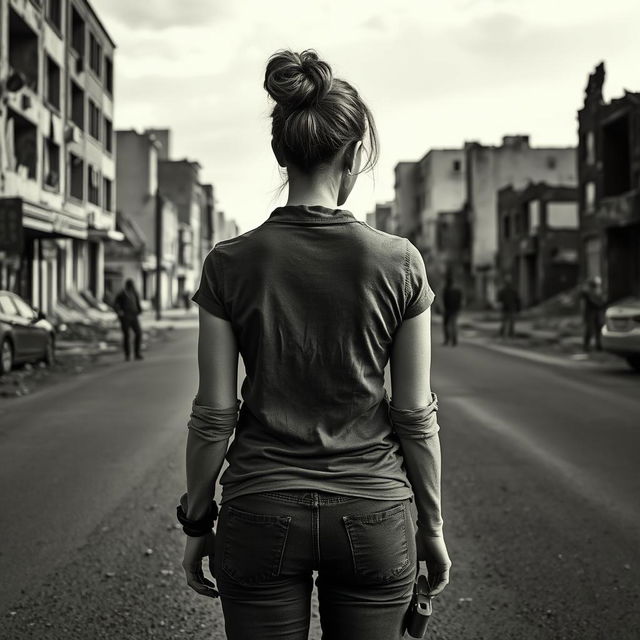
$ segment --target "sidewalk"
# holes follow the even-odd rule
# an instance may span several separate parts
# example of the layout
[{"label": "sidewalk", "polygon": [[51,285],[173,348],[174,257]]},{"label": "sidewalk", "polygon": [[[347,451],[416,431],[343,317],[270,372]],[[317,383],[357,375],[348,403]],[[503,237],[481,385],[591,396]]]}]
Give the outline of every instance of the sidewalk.
[{"label": "sidewalk", "polygon": [[[52,384],[71,375],[80,375],[89,368],[108,365],[122,360],[122,335],[115,314],[113,327],[105,331],[101,338],[87,340],[59,337],[56,341],[55,365],[48,367],[41,363],[27,364],[18,367],[8,374],[0,377],[0,399],[20,397],[28,394],[46,385]],[[162,310],[162,320],[156,320],[154,311],[144,311],[140,320],[143,330],[143,352],[149,344],[167,336],[170,331],[180,329],[194,329],[198,327],[198,308],[194,304],[188,311],[183,308]]]},{"label": "sidewalk", "polygon": [[140,320],[144,330],[154,330],[165,329],[165,330],[198,328],[198,307],[194,302],[187,311],[184,307],[162,310],[160,320],[156,320],[156,312],[153,310],[144,311]]},{"label": "sidewalk", "polygon": [[593,351],[585,352],[583,348],[582,323],[579,315],[532,317],[522,314],[516,319],[515,338],[503,338],[499,335],[500,327],[500,311],[465,311],[460,316],[459,327],[464,337],[472,339],[479,339],[486,345],[516,355],[520,352],[542,356],[554,356],[570,362],[590,362],[596,364],[618,364],[622,361],[613,354]]}]

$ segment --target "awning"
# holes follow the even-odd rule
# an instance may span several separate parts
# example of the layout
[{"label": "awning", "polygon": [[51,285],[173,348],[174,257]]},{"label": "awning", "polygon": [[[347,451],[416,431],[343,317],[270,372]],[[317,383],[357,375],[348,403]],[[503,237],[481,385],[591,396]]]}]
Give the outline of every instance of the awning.
[{"label": "awning", "polygon": [[[12,238],[0,238],[0,244],[6,243],[12,246],[20,253],[22,240],[22,229],[28,229],[36,232],[43,237],[50,237],[86,239],[88,235],[86,221],[64,211],[59,211],[19,198],[2,198],[0,202],[0,217],[12,220],[14,227],[19,228],[19,232]],[[0,228],[0,236],[4,232]]]},{"label": "awning", "polygon": [[110,240],[120,242],[124,241],[125,236],[122,232],[115,230],[99,229],[90,227],[88,230],[88,236],[90,240],[103,240],[101,241]]}]

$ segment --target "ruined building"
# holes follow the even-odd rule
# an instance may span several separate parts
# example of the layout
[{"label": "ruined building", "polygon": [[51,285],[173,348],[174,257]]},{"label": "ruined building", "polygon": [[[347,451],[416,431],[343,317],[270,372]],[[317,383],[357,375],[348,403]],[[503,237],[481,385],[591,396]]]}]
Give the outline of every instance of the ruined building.
[{"label": "ruined building", "polygon": [[605,294],[611,302],[631,295],[640,296],[640,93],[625,92],[623,96],[604,103],[602,92],[605,76],[604,63],[600,63],[589,77],[583,108],[578,111],[579,135],[578,166],[580,225],[580,272],[583,279],[595,276],[602,276]]}]

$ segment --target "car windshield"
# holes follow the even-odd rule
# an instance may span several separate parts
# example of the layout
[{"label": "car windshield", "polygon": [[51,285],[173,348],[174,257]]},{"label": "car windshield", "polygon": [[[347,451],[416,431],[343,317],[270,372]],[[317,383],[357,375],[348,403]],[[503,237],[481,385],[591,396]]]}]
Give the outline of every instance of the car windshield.
[{"label": "car windshield", "polygon": [[36,315],[34,310],[26,303],[22,299],[12,295],[12,300],[17,309],[20,316],[24,318],[29,320],[34,319]]},{"label": "car windshield", "polygon": [[0,313],[11,316],[15,316],[18,315],[18,311],[15,306],[10,296],[6,294],[0,294]]}]

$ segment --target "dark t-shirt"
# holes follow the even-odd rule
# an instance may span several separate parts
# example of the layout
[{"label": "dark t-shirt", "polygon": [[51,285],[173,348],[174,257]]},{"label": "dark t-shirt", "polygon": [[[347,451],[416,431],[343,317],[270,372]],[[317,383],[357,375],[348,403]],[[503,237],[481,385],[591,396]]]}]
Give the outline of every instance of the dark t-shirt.
[{"label": "dark t-shirt", "polygon": [[456,287],[445,287],[442,298],[443,302],[444,312],[450,314],[458,313],[460,311],[462,303],[462,291]]},{"label": "dark t-shirt", "polygon": [[119,292],[114,301],[114,309],[122,313],[123,316],[128,319],[135,319],[142,311],[138,296],[136,292],[128,292],[125,288]]},{"label": "dark t-shirt", "polygon": [[223,501],[249,492],[305,488],[387,499],[404,499],[412,494],[389,416],[389,399],[384,388],[384,369],[389,359],[394,335],[403,320],[423,312],[434,300],[420,251],[406,238],[382,232],[357,219],[347,210],[297,205],[276,208],[262,225],[237,237],[217,243],[204,260],[200,287],[191,298],[212,314],[231,322],[247,372],[241,388],[242,402],[235,434],[226,457],[230,465],[222,475]]}]

